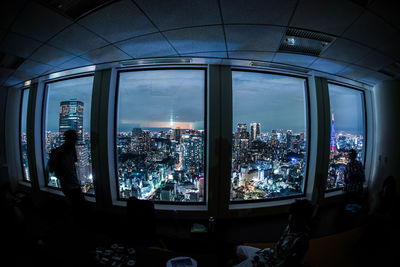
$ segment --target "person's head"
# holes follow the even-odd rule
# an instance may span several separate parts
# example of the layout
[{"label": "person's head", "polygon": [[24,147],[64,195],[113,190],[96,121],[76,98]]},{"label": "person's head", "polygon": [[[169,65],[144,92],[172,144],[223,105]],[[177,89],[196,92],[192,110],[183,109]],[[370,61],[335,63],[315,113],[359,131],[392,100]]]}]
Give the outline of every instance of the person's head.
[{"label": "person's head", "polygon": [[355,160],[357,156],[357,154],[356,150],[352,149],[351,149],[348,154],[349,159],[351,160]]},{"label": "person's head", "polygon": [[289,226],[292,232],[293,231],[303,231],[307,229],[310,225],[312,216],[313,214],[313,205],[308,200],[304,199],[299,199],[289,206]]},{"label": "person's head", "polygon": [[77,138],[77,134],[75,130],[69,130],[65,132],[64,131],[64,136],[65,144],[70,145],[75,145],[77,141],[78,137]]}]

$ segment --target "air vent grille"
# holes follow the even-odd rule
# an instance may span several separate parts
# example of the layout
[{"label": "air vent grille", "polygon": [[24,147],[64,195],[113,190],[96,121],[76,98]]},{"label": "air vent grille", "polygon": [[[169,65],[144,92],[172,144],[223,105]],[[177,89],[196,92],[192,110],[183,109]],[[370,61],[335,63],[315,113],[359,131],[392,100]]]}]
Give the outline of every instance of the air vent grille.
[{"label": "air vent grille", "polygon": [[289,52],[310,55],[315,56],[319,56],[324,50],[328,48],[331,43],[336,39],[331,36],[314,32],[302,30],[290,28],[289,27],[286,31],[285,35],[280,44],[279,51],[284,52]]}]

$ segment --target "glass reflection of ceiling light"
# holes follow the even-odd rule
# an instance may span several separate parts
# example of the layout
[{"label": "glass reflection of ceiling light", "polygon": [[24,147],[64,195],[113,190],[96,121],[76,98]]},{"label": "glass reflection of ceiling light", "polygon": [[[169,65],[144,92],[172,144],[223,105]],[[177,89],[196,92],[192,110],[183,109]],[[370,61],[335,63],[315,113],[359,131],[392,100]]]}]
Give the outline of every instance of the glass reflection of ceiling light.
[{"label": "glass reflection of ceiling light", "polygon": [[153,58],[149,59],[146,59],[132,60],[121,62],[121,66],[125,66],[123,67],[130,66],[144,65],[159,64],[186,64],[191,63],[192,59],[190,58]]},{"label": "glass reflection of ceiling light", "polygon": [[79,68],[69,70],[53,73],[49,75],[49,79],[53,79],[58,78],[64,76],[66,76],[81,73],[88,72],[92,72],[96,70],[96,66],[94,65],[89,65],[91,66],[87,66]]}]

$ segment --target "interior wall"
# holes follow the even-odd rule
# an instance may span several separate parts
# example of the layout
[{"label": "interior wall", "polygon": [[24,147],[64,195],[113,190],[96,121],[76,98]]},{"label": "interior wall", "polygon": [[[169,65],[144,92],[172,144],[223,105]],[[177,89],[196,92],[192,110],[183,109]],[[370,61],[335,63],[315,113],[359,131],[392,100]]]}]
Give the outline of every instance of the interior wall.
[{"label": "interior wall", "polygon": [[7,89],[2,87],[0,87],[0,184],[4,184],[2,183],[8,181],[8,173],[6,161],[5,140],[5,119],[7,95]]},{"label": "interior wall", "polygon": [[5,115],[6,107],[7,93],[7,89],[2,87],[0,87],[0,166],[3,166],[6,162],[5,153]]},{"label": "interior wall", "polygon": [[394,81],[383,81],[374,88],[375,120],[375,151],[372,163],[374,167],[372,178],[370,182],[370,188],[373,193],[380,191],[383,182],[386,177],[391,175],[395,177],[397,182],[397,190],[400,191],[400,170],[399,166],[400,160],[400,138],[399,134],[400,106],[400,80]]}]

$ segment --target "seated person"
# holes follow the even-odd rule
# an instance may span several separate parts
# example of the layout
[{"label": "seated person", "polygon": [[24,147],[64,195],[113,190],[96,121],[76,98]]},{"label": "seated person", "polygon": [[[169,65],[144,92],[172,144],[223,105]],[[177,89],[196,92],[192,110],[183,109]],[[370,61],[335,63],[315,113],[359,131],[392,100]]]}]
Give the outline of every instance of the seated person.
[{"label": "seated person", "polygon": [[288,224],[279,240],[278,241],[274,249],[267,248],[265,249],[260,249],[248,246],[238,246],[236,251],[238,258],[244,260],[235,266],[239,267],[252,266],[294,266],[299,265],[309,247],[309,241],[310,223],[313,211],[313,205],[307,200],[295,200],[297,201],[290,206],[289,213]]}]

